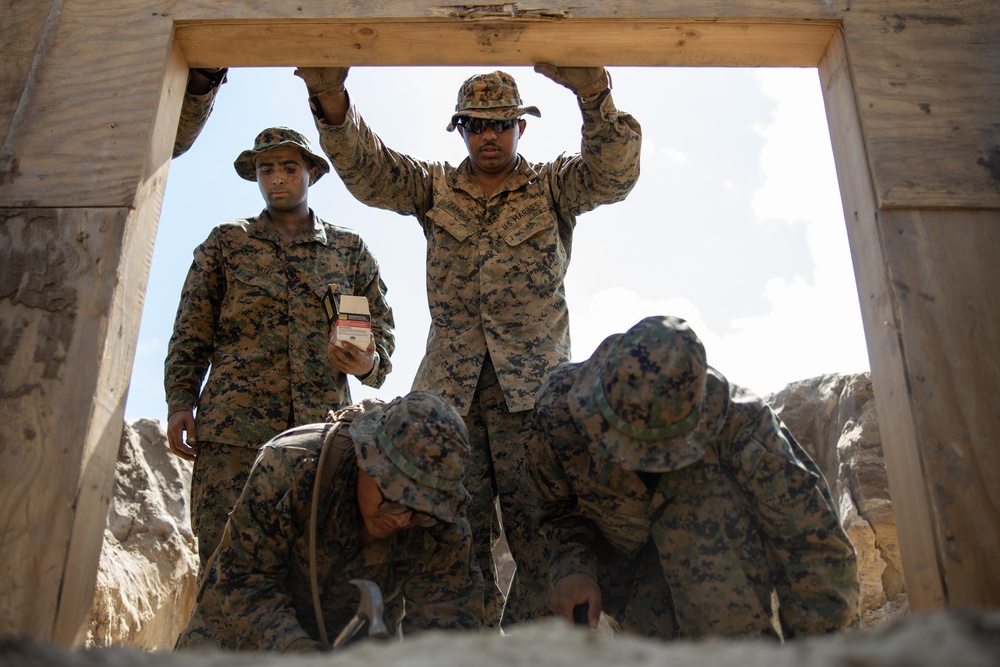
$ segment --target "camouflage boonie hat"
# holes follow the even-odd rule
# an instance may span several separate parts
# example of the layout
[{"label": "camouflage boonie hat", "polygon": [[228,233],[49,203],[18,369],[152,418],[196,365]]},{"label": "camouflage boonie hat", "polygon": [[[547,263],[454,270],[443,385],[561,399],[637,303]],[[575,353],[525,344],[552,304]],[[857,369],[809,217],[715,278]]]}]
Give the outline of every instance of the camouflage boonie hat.
[{"label": "camouflage boonie hat", "polygon": [[444,522],[453,523],[463,516],[470,497],[462,483],[464,468],[470,452],[469,437],[464,421],[454,408],[438,395],[424,391],[414,391],[387,404],[384,410],[368,412],[357,417],[350,425],[350,432],[360,465],[376,482],[386,499],[433,516]]},{"label": "camouflage boonie hat", "polygon": [[497,70],[489,73],[474,75],[466,80],[460,88],[454,113],[446,131],[453,131],[457,125],[457,120],[463,116],[496,120],[509,120],[528,114],[540,117],[540,112],[536,106],[523,107],[516,83],[510,74]]},{"label": "camouflage boonie hat", "polygon": [[253,148],[243,151],[235,161],[234,166],[238,174],[245,180],[256,181],[255,158],[263,152],[274,149],[294,147],[300,149],[306,161],[319,169],[316,181],[331,170],[326,159],[313,152],[308,139],[300,133],[290,128],[278,126],[265,129],[257,135]]},{"label": "camouflage boonie hat", "polygon": [[665,472],[682,468],[699,460],[723,423],[729,401],[706,400],[706,384],[712,369],[707,365],[704,345],[684,320],[669,315],[644,318],[626,332],[608,337],[581,367],[580,373],[568,395],[570,412],[601,454],[631,470]]}]

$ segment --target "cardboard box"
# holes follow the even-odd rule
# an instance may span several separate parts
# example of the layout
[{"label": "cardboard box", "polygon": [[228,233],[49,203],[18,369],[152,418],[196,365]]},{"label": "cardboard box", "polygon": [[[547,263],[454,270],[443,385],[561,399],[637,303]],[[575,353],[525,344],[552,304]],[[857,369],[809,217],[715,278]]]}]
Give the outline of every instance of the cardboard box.
[{"label": "cardboard box", "polygon": [[342,294],[339,298],[336,323],[334,325],[334,339],[341,347],[349,343],[362,350],[366,350],[370,344],[371,318],[367,298]]}]

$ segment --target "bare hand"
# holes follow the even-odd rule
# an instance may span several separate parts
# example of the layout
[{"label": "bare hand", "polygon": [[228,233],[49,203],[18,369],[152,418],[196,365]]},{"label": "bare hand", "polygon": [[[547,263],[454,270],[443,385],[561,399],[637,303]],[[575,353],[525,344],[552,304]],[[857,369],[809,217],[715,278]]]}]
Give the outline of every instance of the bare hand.
[{"label": "bare hand", "polygon": [[581,604],[588,604],[588,622],[591,629],[596,629],[600,618],[601,608],[601,591],[596,581],[589,574],[577,573],[561,578],[554,586],[549,605],[551,611],[556,615],[567,619],[570,623],[574,623],[573,614],[574,607]]},{"label": "bare hand", "polygon": [[374,335],[370,333],[370,341],[366,350],[362,350],[350,343],[340,344],[335,338],[335,332],[331,331],[327,346],[327,356],[332,366],[345,374],[363,377],[373,369],[375,352]]},{"label": "bare hand", "polygon": [[[185,460],[194,461],[197,456],[197,451],[194,446],[197,442],[193,412],[189,410],[181,410],[173,413],[168,417],[167,434],[171,451],[177,456]],[[186,432],[186,440],[184,436]]]}]

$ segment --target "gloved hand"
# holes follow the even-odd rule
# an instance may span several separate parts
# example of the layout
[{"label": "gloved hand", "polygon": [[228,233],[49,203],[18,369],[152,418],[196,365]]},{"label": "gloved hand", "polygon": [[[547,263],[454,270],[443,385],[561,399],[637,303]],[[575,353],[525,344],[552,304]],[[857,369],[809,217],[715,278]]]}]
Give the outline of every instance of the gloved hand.
[{"label": "gloved hand", "polygon": [[557,67],[548,63],[538,63],[534,68],[536,72],[540,73],[569,89],[585,101],[592,100],[606,90],[611,88],[610,76],[604,67]]},{"label": "gloved hand", "polygon": [[305,81],[310,97],[329,91],[345,91],[344,82],[348,76],[349,67],[306,67],[296,69],[293,73]]}]

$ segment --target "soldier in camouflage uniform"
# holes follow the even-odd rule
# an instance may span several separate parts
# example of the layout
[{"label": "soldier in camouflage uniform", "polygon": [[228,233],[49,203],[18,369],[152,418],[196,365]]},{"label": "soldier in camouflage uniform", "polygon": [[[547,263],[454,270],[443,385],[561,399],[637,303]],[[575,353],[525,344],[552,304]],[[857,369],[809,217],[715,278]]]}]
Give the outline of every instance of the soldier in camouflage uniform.
[{"label": "soldier in camouflage uniform", "polygon": [[488,589],[487,617],[491,626],[499,622],[503,603],[495,584],[491,548],[497,538],[495,500],[499,500],[506,536],[518,568],[503,620],[513,622],[547,614],[547,583],[539,565],[547,560],[545,545],[538,539],[531,507],[535,505],[524,482],[524,448],[534,395],[549,371],[570,357],[569,321],[564,284],[577,215],[625,198],[638,178],[641,131],[636,120],[615,108],[605,68],[559,68],[542,63],[535,69],[577,94],[583,117],[581,154],[560,156],[552,162],[531,164],[517,153],[517,144],[526,127],[525,114],[541,116],[537,107],[523,105],[513,78],[500,70],[474,76],[463,83],[448,130],[458,129],[470,156],[459,165],[422,161],[386,148],[349,101],[344,85],[348,68],[301,68],[295,71],[306,83],[322,146],[350,192],[363,203],[417,217],[427,240],[426,280],[431,322],[425,354],[412,387],[438,391],[460,411],[469,429],[473,451],[468,486],[474,498],[470,516]]},{"label": "soldier in camouflage uniform", "polygon": [[707,364],[702,342],[681,318],[650,316],[625,333],[609,336],[586,362],[561,365],[547,380],[536,401],[529,459],[530,480],[542,503],[542,526],[556,547],[549,574],[553,585],[552,611],[570,620],[577,606],[587,605],[589,625],[595,628],[602,610],[628,632],[665,639],[716,636],[773,636],[771,594],[776,591],[781,631],[785,639],[856,626],[859,590],[855,551],[842,529],[823,475],[765,402],[747,390],[732,384]]},{"label": "soldier in camouflage uniform", "polygon": [[[234,163],[237,173],[246,180],[257,181],[267,206],[259,215],[218,225],[196,250],[183,288],[165,363],[165,384],[168,407],[168,440],[175,455],[195,462],[192,486],[192,520],[203,565],[219,540],[228,513],[243,486],[259,446],[275,434],[295,425],[321,421],[328,409],[352,404],[346,377],[349,373],[368,386],[380,387],[391,369],[390,356],[394,349],[393,318],[377,263],[358,233],[321,221],[307,205],[307,188],[330,169],[323,158],[311,152],[307,138],[292,129],[279,127],[266,129],[257,136],[254,148],[243,152]],[[366,296],[371,313],[372,337],[367,350],[334,345],[322,300],[330,284],[337,294]]]},{"label": "soldier in camouflage uniform", "polygon": [[[211,646],[237,650],[323,651],[357,611],[360,594],[348,581],[356,577],[377,582],[385,600],[385,621],[390,630],[405,635],[424,629],[479,629],[483,621],[482,582],[466,514],[469,496],[460,480],[469,450],[467,431],[460,416],[444,399],[428,392],[413,392],[390,403],[368,401],[331,416],[330,422],[306,425],[281,433],[261,448],[246,485],[232,513],[215,560],[215,587],[204,591],[176,648]],[[322,451],[329,457],[335,451],[343,452],[312,502],[320,459],[329,464]],[[322,631],[317,620],[310,581],[316,578],[322,614]],[[310,568],[311,512],[315,511],[315,572]]]},{"label": "soldier in camouflage uniform", "polygon": [[189,72],[172,157],[178,157],[189,150],[199,135],[211,113],[219,88],[226,80],[228,68],[191,68]]}]

